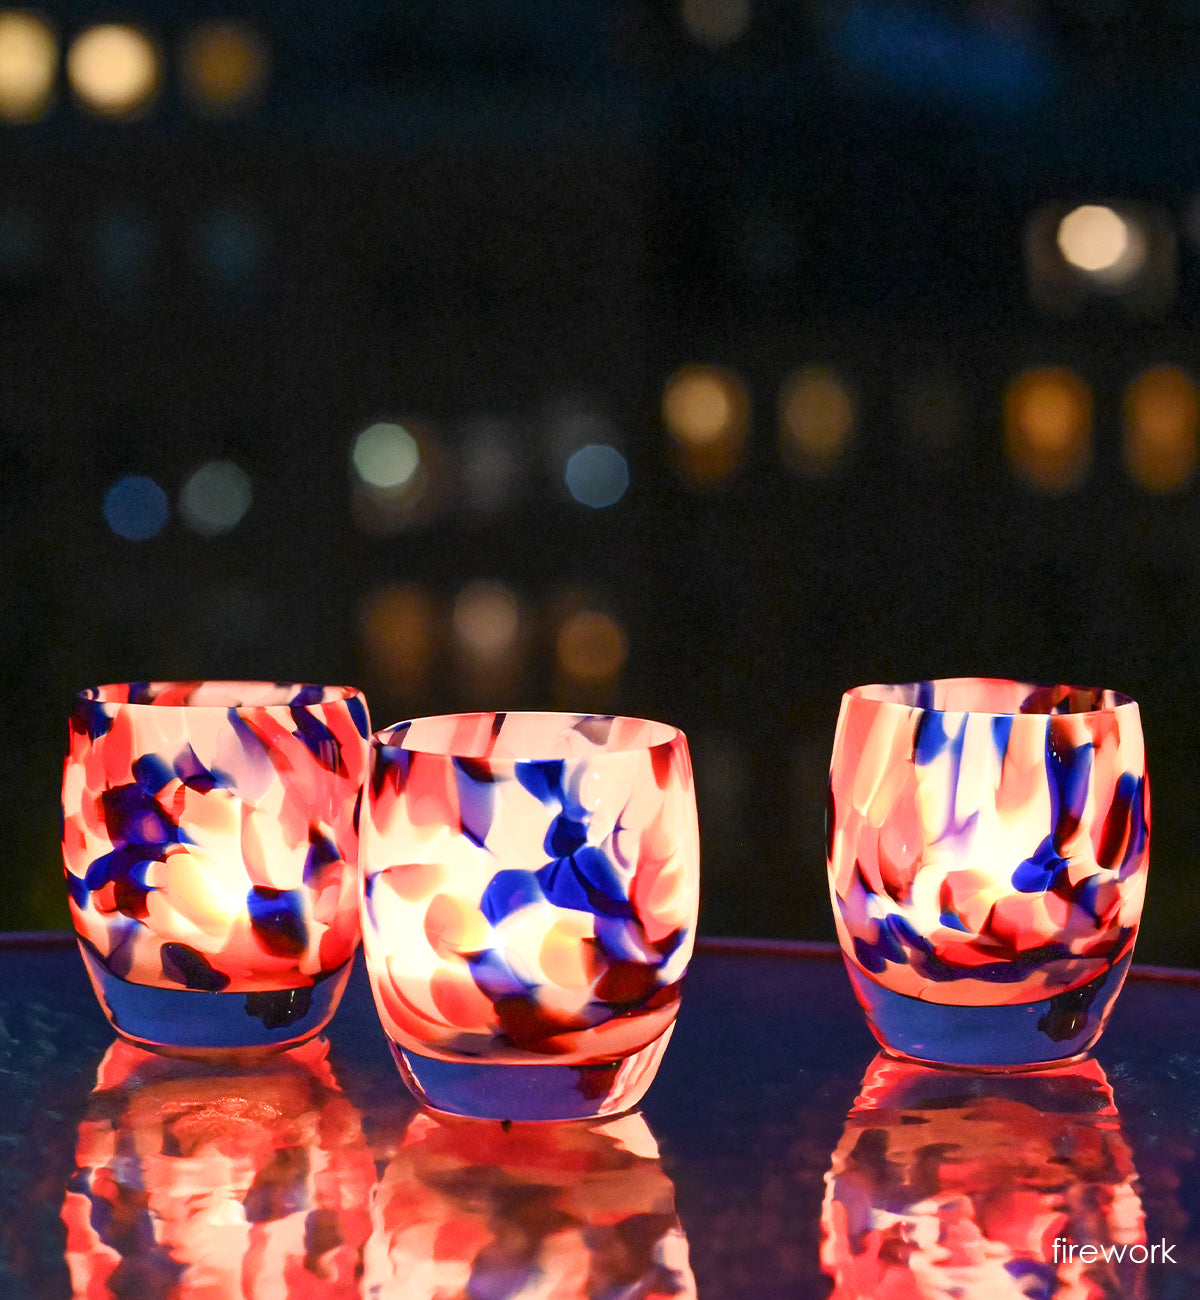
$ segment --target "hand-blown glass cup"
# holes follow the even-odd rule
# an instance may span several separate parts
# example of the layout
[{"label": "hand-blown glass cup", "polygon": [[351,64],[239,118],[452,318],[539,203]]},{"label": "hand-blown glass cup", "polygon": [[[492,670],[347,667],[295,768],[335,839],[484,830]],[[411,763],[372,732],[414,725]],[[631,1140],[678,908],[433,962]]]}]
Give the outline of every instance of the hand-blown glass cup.
[{"label": "hand-blown glass cup", "polygon": [[853,689],[843,697],[831,764],[827,840],[830,887],[839,940],[854,988],[876,1038],[892,1054],[928,1062],[979,1068],[1029,1068],[1076,1058],[1098,1040],[1128,970],[1145,894],[1149,832],[1149,792],[1138,707],[1116,692],[967,678]]},{"label": "hand-blown glass cup", "polygon": [[63,849],[70,908],[92,985],[113,1026],[126,1038],[155,1050],[195,1054],[290,1047],[314,1035],[330,1020],[344,989],[359,936],[357,895],[358,814],[367,764],[368,717],[363,696],[352,688],[249,682],[188,682],[107,685],[82,692],[73,711],[63,785]]},{"label": "hand-blown glass cup", "polygon": [[490,713],[418,719],[374,736],[362,862],[364,953],[378,1011],[402,1076],[421,1100],[436,1109],[470,1116],[520,1120],[595,1117],[632,1108],[650,1086],[672,1029],[693,944],[698,902],[699,845],[690,760],[684,735],[666,724],[619,717],[531,713]]}]

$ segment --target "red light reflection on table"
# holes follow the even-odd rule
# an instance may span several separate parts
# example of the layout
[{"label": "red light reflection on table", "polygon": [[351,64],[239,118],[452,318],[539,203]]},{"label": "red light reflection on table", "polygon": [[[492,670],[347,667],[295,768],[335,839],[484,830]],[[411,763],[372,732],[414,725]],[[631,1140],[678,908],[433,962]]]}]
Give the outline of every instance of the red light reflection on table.
[{"label": "red light reflection on table", "polygon": [[673,1185],[661,1168],[654,1136],[640,1113],[599,1124],[502,1124],[417,1114],[379,1181],[373,1205],[373,1233],[366,1249],[363,1294],[375,1300],[434,1300],[463,1296],[503,1296],[506,1300],[617,1296],[653,1300],[697,1295],[686,1242],[675,1211]]},{"label": "red light reflection on table", "polygon": [[[930,1297],[969,1296],[974,1300],[1086,1300],[1144,1295],[1144,1263],[1129,1262],[1129,1248],[1145,1246],[1144,1218],[1130,1149],[1121,1135],[1117,1110],[1105,1074],[1095,1061],[1028,1074],[988,1075],[931,1069],[897,1061],[880,1054],[870,1065],[828,1172],[822,1215],[822,1267],[834,1280],[833,1300],[915,1300]],[[1064,1243],[1121,1248],[1122,1263],[1069,1259]]]},{"label": "red light reflection on table", "polygon": [[363,1246],[370,1232],[369,1199],[376,1172],[358,1111],[341,1091],[327,1060],[328,1041],[319,1038],[250,1070],[221,1069],[154,1056],[118,1039],[104,1056],[86,1116],[79,1125],[75,1170],[61,1212],[68,1233],[66,1254],[74,1297],[98,1300],[129,1296],[195,1300],[296,1296],[332,1300],[357,1296]]}]

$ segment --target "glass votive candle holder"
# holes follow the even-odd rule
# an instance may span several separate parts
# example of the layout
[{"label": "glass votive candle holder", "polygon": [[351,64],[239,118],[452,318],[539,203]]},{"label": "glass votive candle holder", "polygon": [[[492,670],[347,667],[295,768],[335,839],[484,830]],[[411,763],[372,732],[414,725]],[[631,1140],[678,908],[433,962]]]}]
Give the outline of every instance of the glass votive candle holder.
[{"label": "glass votive candle holder", "polygon": [[830,889],[838,935],[851,981],[875,1037],[890,1054],[924,1062],[982,1069],[1032,1068],[1076,1059],[1098,1040],[1129,968],[1145,892],[1150,818],[1149,791],[1138,706],[1116,691],[1033,685],[1000,679],[963,678],[854,688],[844,695],[833,748],[826,833]]},{"label": "glass votive candle holder", "polygon": [[683,734],[667,724],[631,718],[547,713],[482,713],[426,718],[400,724],[374,735],[363,843],[363,950],[378,1012],[400,1072],[419,1100],[437,1110],[480,1118],[535,1120],[588,1118],[619,1113],[636,1105],[652,1082],[671,1034],[693,945],[698,903],[699,845],[690,756]]},{"label": "glass votive candle holder", "polygon": [[73,711],[63,783],[63,848],[69,905],[85,965],[101,1006],[118,1033],[141,1046],[170,1054],[250,1053],[291,1047],[317,1034],[330,1019],[345,989],[358,939],[358,818],[367,763],[369,724],[364,697],[354,688],[280,683],[216,681],[106,685],[81,692]]}]

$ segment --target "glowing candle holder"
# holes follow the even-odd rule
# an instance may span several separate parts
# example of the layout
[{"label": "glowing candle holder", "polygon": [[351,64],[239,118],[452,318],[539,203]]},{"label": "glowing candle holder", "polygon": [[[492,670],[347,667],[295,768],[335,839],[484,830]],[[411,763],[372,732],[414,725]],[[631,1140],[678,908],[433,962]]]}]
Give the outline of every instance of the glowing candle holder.
[{"label": "glowing candle holder", "polygon": [[889,1053],[922,1061],[979,1068],[1033,1067],[1077,1058],[1099,1038],[1129,968],[1146,886],[1150,799],[1137,703],[1115,692],[968,678],[852,689],[843,698],[831,763],[827,853],[834,914],[847,970],[872,1030]]},{"label": "glowing candle holder", "polygon": [[345,988],[359,936],[357,903],[358,813],[367,761],[368,717],[363,696],[351,688],[244,682],[191,682],[108,685],[82,692],[73,711],[63,785],[63,847],[69,903],[85,965],[101,1004],[117,1032],[146,1048],[177,1054],[287,1048],[318,1033],[332,1015]]},{"label": "glowing candle holder", "polygon": [[363,854],[363,947],[378,1011],[402,1076],[421,1100],[435,1109],[470,1116],[520,1120],[594,1117],[634,1107],[652,1082],[674,1023],[693,943],[698,901],[699,847],[690,759],[683,734],[666,724],[619,717],[533,713],[438,716],[401,724],[374,736]]}]

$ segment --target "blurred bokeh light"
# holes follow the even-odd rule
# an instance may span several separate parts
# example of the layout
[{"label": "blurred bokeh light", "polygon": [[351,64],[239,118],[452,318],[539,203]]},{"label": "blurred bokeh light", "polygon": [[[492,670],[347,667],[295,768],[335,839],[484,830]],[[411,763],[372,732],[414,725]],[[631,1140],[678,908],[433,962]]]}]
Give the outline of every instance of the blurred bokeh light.
[{"label": "blurred bokeh light", "polygon": [[263,95],[270,76],[270,51],[264,36],[249,23],[233,20],[203,22],[188,34],[182,47],[180,59],[181,86],[194,111],[209,117],[234,117],[252,107]]},{"label": "blurred bokeh light", "polygon": [[685,477],[701,485],[716,483],[728,477],[738,467],[749,430],[751,405],[748,391],[737,375],[725,369],[711,366],[690,365],[673,372],[664,385],[662,401],[662,419],[676,449],[680,469]]},{"label": "blurred bokeh light", "polygon": [[1078,375],[1065,367],[1046,367],[1026,371],[1011,382],[1004,397],[1004,427],[1005,449],[1012,468],[1033,487],[1052,493],[1066,492],[1078,486],[1086,475],[1092,460],[1093,400],[1090,388]]},{"label": "blurred bokeh light", "polygon": [[1156,493],[1178,492],[1190,482],[1196,469],[1200,428],[1200,391],[1191,375],[1180,366],[1162,365],[1146,369],[1127,386],[1123,402],[1124,459],[1129,473],[1146,490]]},{"label": "blurred bokeh light", "polygon": [[786,462],[798,471],[817,475],[829,472],[845,454],[852,440],[857,419],[857,402],[841,378],[833,371],[823,366],[809,365],[799,369],[786,380],[779,397],[779,435],[781,452]]},{"label": "blurred bokeh light", "polygon": [[229,460],[212,460],[199,467],[185,482],[180,494],[179,507],[181,519],[190,530],[204,536],[213,537],[231,532],[242,520],[250,507],[253,495],[250,477],[242,468]]},{"label": "blurred bokeh light", "polygon": [[33,121],[42,116],[53,101],[58,71],[59,51],[56,33],[43,18],[31,12],[9,10],[0,12],[0,118],[16,122]]},{"label": "blurred bokeh light", "polygon": [[130,541],[143,541],[154,537],[164,529],[169,519],[169,503],[166,493],[151,477],[132,474],[122,476],[114,482],[105,494],[103,508],[105,520],[116,535]]},{"label": "blurred bokeh light", "polygon": [[87,28],[75,38],[68,49],[66,65],[69,82],[75,94],[88,109],[100,116],[120,118],[137,116],[152,103],[158,92],[162,74],[160,53],[154,41],[139,27],[120,23],[106,23]]}]

